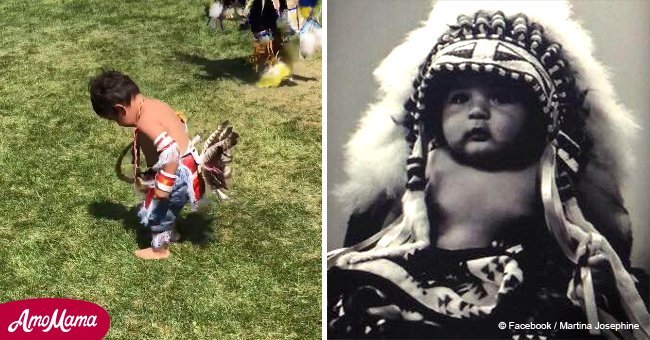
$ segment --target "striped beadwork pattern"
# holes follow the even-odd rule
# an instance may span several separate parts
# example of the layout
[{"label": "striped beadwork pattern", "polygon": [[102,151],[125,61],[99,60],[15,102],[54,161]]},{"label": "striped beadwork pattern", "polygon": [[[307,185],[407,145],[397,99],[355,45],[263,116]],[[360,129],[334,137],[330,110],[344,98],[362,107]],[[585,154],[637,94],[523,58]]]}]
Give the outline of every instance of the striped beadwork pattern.
[{"label": "striped beadwork pattern", "polygon": [[169,136],[167,132],[163,131],[155,138],[154,143],[158,153],[162,153],[163,152],[174,145],[175,141]]},{"label": "striped beadwork pattern", "polygon": [[169,193],[171,192],[177,177],[175,174],[171,174],[164,171],[165,170],[161,170],[156,174],[155,179],[155,184],[156,188],[162,191]]}]

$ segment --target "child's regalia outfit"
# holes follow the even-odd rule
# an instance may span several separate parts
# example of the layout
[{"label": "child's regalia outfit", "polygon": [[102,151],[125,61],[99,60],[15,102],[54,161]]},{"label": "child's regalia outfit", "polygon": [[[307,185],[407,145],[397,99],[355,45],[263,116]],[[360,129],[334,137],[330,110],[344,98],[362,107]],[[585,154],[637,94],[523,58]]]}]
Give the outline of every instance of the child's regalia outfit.
[{"label": "child's regalia outfit", "polygon": [[[137,189],[145,194],[142,204],[138,213],[141,224],[150,229],[152,233],[152,240],[151,244],[153,248],[161,248],[176,240],[177,235],[174,234],[174,223],[183,207],[189,202],[193,211],[197,210],[201,204],[205,204],[206,183],[208,188],[223,199],[228,197],[221,191],[227,188],[226,180],[230,175],[231,170],[229,164],[232,160],[231,150],[237,143],[238,134],[225,122],[209,137],[204,146],[203,154],[199,154],[194,145],[198,138],[194,139],[188,146],[186,150],[181,151],[176,141],[171,138],[166,131],[161,132],[153,141],[158,155],[158,160],[153,166],[144,171],[140,171],[139,164],[140,145],[138,143],[138,128],[134,129],[134,137],[132,147],[133,159],[135,167],[134,183]],[[175,174],[168,173],[163,170],[163,166],[172,162],[178,162],[178,167]],[[159,199],[154,196],[156,188],[169,194],[168,199]],[[180,119],[185,123],[185,118],[181,113],[177,113]]]},{"label": "child's regalia outfit", "polygon": [[[644,283],[630,274],[631,231],[618,184],[630,160],[625,158],[629,133],[637,127],[628,111],[619,104],[603,68],[593,57],[590,37],[571,17],[570,4],[563,2],[442,2],[437,2],[427,22],[415,31],[383,61],[374,74],[380,84],[379,101],[369,109],[347,147],[346,172],[350,180],[339,189],[340,198],[351,208],[345,247],[328,253],[328,337],[466,337],[470,338],[582,337],[591,335],[643,339],[649,338],[650,317],[635,285]],[[430,109],[449,77],[461,74],[484,74],[522,83],[536,93],[547,126],[546,147],[540,161],[540,199],[544,212],[523,235],[503,235],[488,248],[451,251],[420,245],[414,230],[435,229],[435,221],[429,221],[426,193],[429,185],[424,171],[427,160],[443,141],[440,129],[430,122],[440,121],[440,113]],[[599,253],[606,256],[613,281],[609,292],[594,291],[587,257]],[[352,252],[388,254],[399,246],[414,250],[407,255],[382,257],[351,264],[338,260]],[[550,329],[500,329],[500,322],[551,324]],[[584,329],[587,322],[594,328],[597,322],[608,324],[621,322],[639,326],[616,330]],[[395,317],[368,313],[369,309],[390,306]],[[555,321],[581,325],[561,330]],[[640,287],[645,296],[648,288]]]}]

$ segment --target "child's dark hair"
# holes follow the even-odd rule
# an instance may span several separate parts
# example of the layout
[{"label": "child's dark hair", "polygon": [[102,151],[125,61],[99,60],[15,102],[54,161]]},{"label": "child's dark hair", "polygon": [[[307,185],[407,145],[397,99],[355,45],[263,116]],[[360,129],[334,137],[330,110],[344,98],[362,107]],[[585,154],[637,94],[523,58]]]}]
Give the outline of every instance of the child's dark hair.
[{"label": "child's dark hair", "polygon": [[94,110],[100,117],[107,118],[115,116],[118,113],[114,107],[117,104],[128,105],[133,97],[140,93],[138,86],[130,77],[118,71],[110,69],[111,70],[103,70],[96,76],[90,79],[89,84],[90,99]]}]

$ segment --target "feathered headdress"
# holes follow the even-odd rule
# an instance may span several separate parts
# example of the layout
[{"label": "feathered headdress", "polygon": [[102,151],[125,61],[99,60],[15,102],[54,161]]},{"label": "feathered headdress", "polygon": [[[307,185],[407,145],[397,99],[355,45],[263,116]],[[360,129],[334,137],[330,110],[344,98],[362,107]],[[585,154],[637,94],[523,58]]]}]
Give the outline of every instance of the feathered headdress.
[{"label": "feathered headdress", "polygon": [[[427,108],[427,97],[435,89],[441,74],[470,73],[489,74],[528,85],[535,93],[541,105],[547,127],[547,145],[540,163],[541,193],[547,225],[567,258],[577,264],[584,254],[597,250],[607,255],[617,281],[617,288],[628,318],[642,327],[634,336],[648,337],[650,318],[623,263],[627,261],[631,239],[629,221],[594,217],[602,224],[594,226],[588,221],[599,213],[590,201],[607,202],[600,206],[600,214],[615,216],[617,212],[624,212],[619,186],[621,178],[631,164],[627,151],[631,135],[638,127],[631,115],[618,101],[604,67],[592,55],[593,49],[590,36],[571,16],[571,6],[566,2],[495,2],[481,1],[437,2],[428,20],[419,28],[411,32],[404,43],[395,48],[373,73],[380,84],[380,100],[366,112],[357,131],[347,145],[345,171],[350,179],[337,191],[351,213],[366,210],[379,196],[397,197],[403,194],[403,223],[428,225],[422,191],[426,182],[424,172],[427,150],[435,150],[438,136],[423,134],[423,117],[431,112]],[[581,303],[590,322],[594,323],[603,312],[596,308],[589,269],[581,266],[579,278],[583,283],[585,295]],[[395,243],[385,237],[376,243],[385,247]],[[623,262],[613,248],[601,235],[605,235],[623,257]],[[412,225],[399,228],[417,230]]]},{"label": "feathered headdress", "polygon": [[590,163],[597,162],[617,183],[631,162],[628,150],[630,138],[638,127],[629,111],[620,103],[614,91],[604,66],[594,58],[592,40],[586,31],[575,21],[571,19],[571,6],[563,1],[545,2],[477,1],[446,2],[442,1],[436,4],[427,21],[419,28],[411,32],[403,43],[392,50],[375,71],[374,75],[379,84],[379,100],[370,107],[362,118],[358,128],[346,146],[345,171],[349,180],[338,189],[339,198],[352,210],[363,210],[382,192],[394,196],[402,192],[406,181],[403,170],[408,154],[408,145],[405,138],[406,130],[401,126],[395,124],[392,120],[403,121],[407,114],[404,104],[414,92],[413,82],[418,75],[419,69],[440,37],[449,31],[449,26],[458,26],[457,17],[462,14],[472,18],[479,11],[488,9],[501,10],[506,18],[524,12],[529,20],[543,27],[545,38],[561,46],[561,55],[570,65],[575,74],[575,86],[586,91],[585,106],[589,108],[590,115],[586,122],[587,133],[594,136]]}]

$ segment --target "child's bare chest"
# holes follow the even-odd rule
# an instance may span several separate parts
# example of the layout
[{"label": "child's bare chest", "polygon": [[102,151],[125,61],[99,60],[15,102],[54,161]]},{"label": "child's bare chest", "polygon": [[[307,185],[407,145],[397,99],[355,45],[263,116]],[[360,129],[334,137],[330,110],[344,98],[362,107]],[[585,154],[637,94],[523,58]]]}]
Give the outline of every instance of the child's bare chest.
[{"label": "child's bare chest", "polygon": [[505,173],[485,173],[458,169],[441,174],[433,189],[433,197],[439,208],[448,214],[463,218],[476,218],[480,220],[492,220],[499,216],[507,218],[526,214],[534,206],[536,188],[535,183],[536,176],[535,172]]},{"label": "child's bare chest", "polygon": [[[508,171],[483,171],[456,163],[447,159],[443,159],[432,164],[430,183],[428,194],[428,203],[432,205],[434,214],[431,218],[438,231],[439,236],[443,241],[446,234],[450,240],[465,240],[472,243],[476,242],[475,246],[486,243],[500,233],[508,231],[504,228],[515,227],[519,223],[535,217],[539,206],[539,196],[537,192],[537,178],[538,166],[534,164],[524,169]],[[449,246],[454,248],[461,247],[461,244]]]}]

